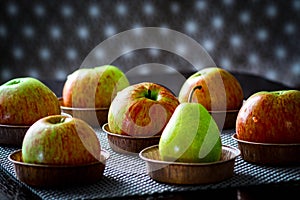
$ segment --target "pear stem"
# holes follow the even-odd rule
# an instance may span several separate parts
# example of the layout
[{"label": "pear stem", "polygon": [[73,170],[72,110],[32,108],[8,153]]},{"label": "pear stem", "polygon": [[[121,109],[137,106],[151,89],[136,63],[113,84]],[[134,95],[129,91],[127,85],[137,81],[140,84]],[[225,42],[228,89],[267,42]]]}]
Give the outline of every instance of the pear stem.
[{"label": "pear stem", "polygon": [[60,123],[64,123],[66,119],[66,117],[62,118],[61,117]]},{"label": "pear stem", "polygon": [[194,87],[193,88],[189,95],[188,99],[188,103],[191,103],[192,101],[192,97],[195,91],[195,90],[200,89],[198,90],[202,89],[202,86],[200,85],[198,85]]}]

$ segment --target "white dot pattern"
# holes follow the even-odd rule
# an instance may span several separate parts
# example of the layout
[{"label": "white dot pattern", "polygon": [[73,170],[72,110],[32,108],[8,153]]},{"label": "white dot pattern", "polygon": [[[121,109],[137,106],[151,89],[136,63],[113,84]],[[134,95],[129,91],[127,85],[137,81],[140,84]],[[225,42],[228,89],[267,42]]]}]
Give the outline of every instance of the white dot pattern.
[{"label": "white dot pattern", "polygon": [[[300,12],[300,2],[296,0],[288,1],[250,1],[242,2],[235,0],[218,0],[214,2],[206,0],[192,0],[187,2],[175,1],[161,2],[163,1],[136,0],[128,1],[124,0],[95,2],[88,0],[83,3],[68,0],[61,2],[56,0],[51,2],[45,1],[31,3],[19,1],[0,1],[0,47],[1,58],[0,63],[1,83],[16,76],[27,76],[30,70],[20,70],[35,67],[35,75],[42,79],[64,80],[63,74],[68,74],[80,66],[83,60],[93,48],[110,37],[130,29],[141,27],[165,27],[185,34],[199,43],[210,55],[216,64],[236,72],[249,72],[292,87],[299,87],[300,83],[299,63],[300,57],[299,32]],[[166,55],[161,51],[143,51],[143,56],[137,56],[137,52],[126,53],[123,58],[112,63],[127,71],[140,63],[154,62],[164,64],[174,63],[173,67],[177,70],[190,72],[195,69],[184,62],[171,61],[178,55]],[[188,47],[182,48],[182,44],[177,44],[178,52],[188,53]],[[57,71],[61,70],[65,73],[46,73],[50,70]],[[106,52],[102,52],[99,59],[104,56]]]}]

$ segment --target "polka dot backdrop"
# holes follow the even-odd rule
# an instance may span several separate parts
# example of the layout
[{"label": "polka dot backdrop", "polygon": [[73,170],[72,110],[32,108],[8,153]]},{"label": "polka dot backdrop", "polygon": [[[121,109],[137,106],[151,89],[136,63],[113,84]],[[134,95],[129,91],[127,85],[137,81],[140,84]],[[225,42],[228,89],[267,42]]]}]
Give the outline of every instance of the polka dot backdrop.
[{"label": "polka dot backdrop", "polygon": [[[197,41],[209,54],[216,64],[234,72],[251,73],[293,87],[300,87],[300,42],[299,33],[300,11],[300,1],[296,0],[284,1],[264,1],[254,0],[250,1],[222,0],[213,1],[205,0],[175,1],[126,0],[96,1],[87,0],[81,1],[26,1],[8,0],[0,2],[0,82],[21,76],[31,76],[41,79],[65,80],[67,75],[79,67],[89,52],[102,42],[116,34],[135,28],[144,27],[159,27],[168,28],[183,33]],[[188,72],[195,70],[185,60],[169,52],[155,49],[143,49],[133,51],[121,56],[112,63],[125,71],[135,66],[145,63],[159,63],[174,67],[177,71]]]}]

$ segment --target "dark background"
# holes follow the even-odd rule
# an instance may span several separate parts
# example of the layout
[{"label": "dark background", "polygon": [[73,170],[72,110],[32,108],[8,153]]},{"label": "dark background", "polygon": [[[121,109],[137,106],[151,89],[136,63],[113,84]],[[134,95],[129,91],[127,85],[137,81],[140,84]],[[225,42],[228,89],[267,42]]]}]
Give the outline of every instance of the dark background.
[{"label": "dark background", "polygon": [[[75,1],[64,0],[60,1],[31,1],[5,0],[0,2],[0,84],[15,77],[28,76],[35,77],[48,83],[57,82],[62,83],[66,78],[68,74],[79,68],[85,58],[97,45],[116,34],[135,28],[150,27],[168,28],[187,35],[199,43],[206,50],[217,65],[235,73],[239,73],[256,75],[281,84],[288,87],[300,88],[300,40],[299,33],[300,11],[300,1],[296,0],[284,1],[266,1],[254,0],[250,1],[222,0],[213,1],[205,0],[178,1],[124,0],[92,1],[93,0]],[[150,63],[157,63],[171,67],[182,73],[190,74],[196,69],[179,56],[163,50],[141,49],[124,54],[111,63],[119,67],[125,72],[138,65]]]}]

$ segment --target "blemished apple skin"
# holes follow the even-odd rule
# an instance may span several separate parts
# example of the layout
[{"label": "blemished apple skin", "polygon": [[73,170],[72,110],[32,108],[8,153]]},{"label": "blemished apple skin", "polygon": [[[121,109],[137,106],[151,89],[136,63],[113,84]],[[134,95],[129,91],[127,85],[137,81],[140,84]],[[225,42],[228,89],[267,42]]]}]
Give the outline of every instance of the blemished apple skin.
[{"label": "blemished apple skin", "polygon": [[219,161],[222,153],[222,144],[219,129],[214,119],[202,105],[198,103],[181,103],[176,109],[164,130],[159,141],[159,150],[161,158],[166,161],[172,161],[190,163],[206,163]]},{"label": "blemished apple skin", "polygon": [[236,133],[238,139],[252,142],[263,143],[273,143],[277,144],[296,143],[300,143],[300,91],[296,90],[284,90],[280,91],[260,91],[250,96],[243,105],[238,114],[236,122]]},{"label": "blemished apple skin", "polygon": [[22,147],[22,156],[23,162],[36,164],[59,165],[77,165],[90,163],[100,161],[101,147],[100,143],[95,132],[87,123],[80,119],[59,115],[53,115],[41,119],[34,123],[27,131],[23,140]]},{"label": "blemished apple skin", "polygon": [[130,84],[126,76],[118,67],[111,65],[105,65],[92,68],[83,68],[79,69],[68,75],[67,80],[65,81],[62,93],[63,101],[63,106],[69,107],[80,108],[108,108],[110,105],[112,100],[116,95],[117,92],[121,90],[130,85]]},{"label": "blemished apple skin", "polygon": [[56,115],[61,113],[60,105],[57,97],[53,91],[43,83],[37,79],[30,77],[24,77],[12,79],[5,83],[0,86],[0,124],[11,125],[31,125],[40,118],[51,115]]},{"label": "blemished apple skin", "polygon": [[163,86],[150,82],[142,82],[130,86],[126,88],[119,92],[113,101],[109,109],[108,116],[108,123],[110,131],[117,134],[135,136],[149,136],[160,135],[165,126],[169,120],[174,111],[179,104],[179,102],[175,95],[169,90]]},{"label": "blemished apple skin", "polygon": [[209,111],[239,110],[242,105],[244,97],[243,91],[241,86],[238,80],[228,71],[224,69],[217,67],[208,67],[198,71],[189,77],[184,83],[181,88],[179,92],[178,98],[180,103],[188,102],[189,95],[192,90],[195,86],[202,86],[202,88],[195,91],[191,102],[196,102],[201,104]]}]

